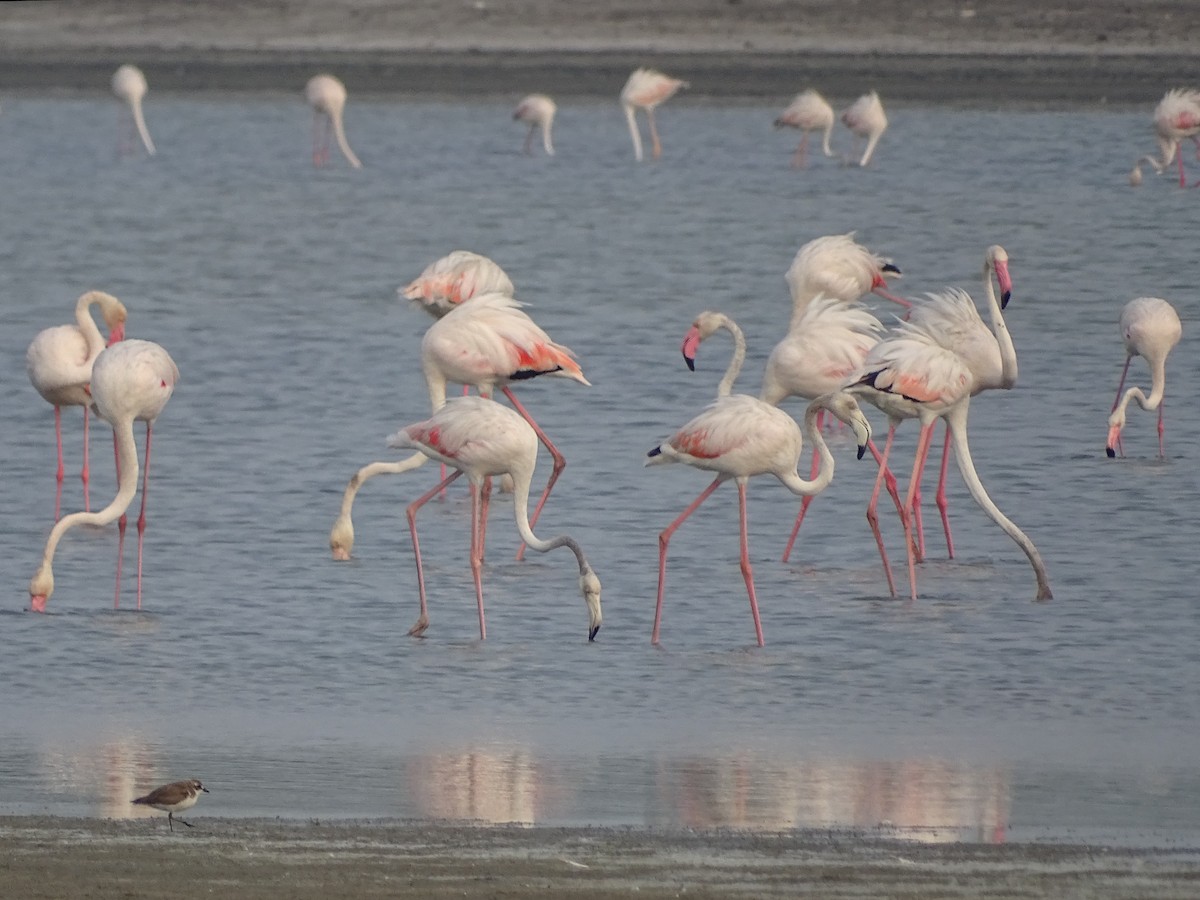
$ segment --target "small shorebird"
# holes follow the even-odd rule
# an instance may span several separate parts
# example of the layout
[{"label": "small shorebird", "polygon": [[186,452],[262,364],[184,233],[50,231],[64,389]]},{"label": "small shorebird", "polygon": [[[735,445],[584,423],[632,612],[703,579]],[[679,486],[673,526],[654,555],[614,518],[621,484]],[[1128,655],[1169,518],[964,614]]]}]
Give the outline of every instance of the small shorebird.
[{"label": "small shorebird", "polygon": [[[146,805],[162,811],[167,811],[170,830],[173,832],[173,814],[189,809],[197,803],[200,792],[209,792],[199,780],[193,779],[171,783],[161,786],[144,796],[133,800],[133,804]],[[181,823],[188,827],[194,827],[181,818]]]}]

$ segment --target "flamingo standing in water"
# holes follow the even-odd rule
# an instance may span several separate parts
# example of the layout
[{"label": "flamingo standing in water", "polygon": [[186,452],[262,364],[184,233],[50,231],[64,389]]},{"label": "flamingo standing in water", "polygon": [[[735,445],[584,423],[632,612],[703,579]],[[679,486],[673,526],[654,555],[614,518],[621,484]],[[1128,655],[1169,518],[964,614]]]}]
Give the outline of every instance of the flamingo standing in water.
[{"label": "flamingo standing in water", "polygon": [[336,77],[328,74],[319,74],[311,78],[306,84],[306,99],[314,109],[313,132],[313,165],[319,167],[328,163],[330,155],[330,140],[331,134],[345,158],[353,168],[358,169],[363,166],[348,144],[343,125],[343,115],[347,94],[344,84]]},{"label": "flamingo standing in water", "polygon": [[937,420],[943,417],[952,434],[954,453],[961,473],[973,498],[1025,553],[1034,570],[1037,583],[1036,601],[1050,600],[1052,596],[1045,567],[1036,546],[991,500],[977,475],[970,452],[967,433],[967,413],[975,377],[960,355],[940,345],[938,338],[921,325],[903,322],[896,334],[876,345],[867,358],[862,374],[848,384],[844,390],[870,402],[889,416],[890,428],[868,512],[870,518],[877,503],[896,426],[901,419],[916,418],[921,421],[921,433],[901,517],[908,561],[911,600],[916,600],[916,549],[911,527],[915,497]]},{"label": "flamingo standing in water", "polygon": [[525,122],[529,126],[523,150],[526,155],[532,155],[532,143],[535,131],[540,128],[544,148],[547,155],[554,156],[554,151],[551,136],[552,125],[557,109],[555,102],[549,97],[543,94],[530,94],[518,104],[513,114],[513,120]]},{"label": "flamingo standing in water", "polygon": [[138,521],[137,607],[141,609],[143,547],[146,522],[146,498],[153,423],[165,407],[178,380],[178,369],[168,353],[158,344],[141,340],[125,340],[106,349],[97,357],[93,367],[91,385],[93,401],[99,415],[113,426],[117,447],[118,491],[112,502],[100,512],[78,512],[65,516],[56,523],[47,538],[41,564],[29,586],[31,611],[42,612],[54,589],[52,564],[57,546],[68,530],[80,525],[103,526],[121,518],[114,607],[119,607],[124,534],[124,515],[136,492],[139,468],[133,425],[135,420],[146,422],[145,472],[143,476],[141,509]]},{"label": "flamingo standing in water", "polygon": [[888,260],[879,256],[854,240],[854,232],[841,235],[827,235],[810,240],[798,250],[785,276],[793,302],[792,329],[803,314],[808,304],[818,295],[837,298],[846,303],[854,302],[868,293],[873,293],[909,309],[913,304],[889,291],[885,276],[901,276],[901,270]]},{"label": "flamingo standing in water", "polygon": [[633,143],[636,161],[641,161],[643,157],[642,143],[635,115],[635,108],[641,108],[646,111],[652,145],[652,155],[655,160],[661,157],[661,146],[655,124],[654,109],[681,89],[688,87],[688,82],[671,77],[652,69],[640,68],[631,73],[620,95],[620,102],[625,113]]},{"label": "flamingo standing in water", "polygon": [[527,508],[531,481],[536,462],[539,438],[533,427],[517,413],[484,397],[467,396],[448,400],[427,420],[408,425],[389,438],[389,447],[412,448],[455,469],[444,481],[409,506],[406,512],[410,527],[418,577],[420,614],[409,635],[421,636],[429,625],[423,569],[416,527],[416,514],[434,495],[465,472],[471,484],[472,510],[470,562],[476,590],[481,641],[487,639],[481,578],[488,498],[485,482],[491,477],[509,473],[514,481],[514,518],[524,545],[544,553],[564,545],[574,553],[578,564],[580,589],[588,611],[588,640],[593,641],[601,625],[601,584],[577,541],[566,535],[543,541],[533,534]]},{"label": "flamingo standing in water", "polygon": [[[28,375],[37,392],[54,407],[57,454],[55,520],[60,516],[62,488],[65,474],[61,419],[63,406],[83,406],[84,435],[81,479],[83,483],[85,511],[90,511],[89,482],[89,414],[92,401],[89,385],[95,360],[106,347],[123,339],[127,313],[123,304],[116,298],[102,291],[88,291],[78,298],[75,312],[76,324],[55,326],[43,330],[37,334],[27,349],[26,364]],[[91,316],[90,307],[98,304],[109,332],[107,343]]]},{"label": "flamingo standing in water", "polygon": [[[142,101],[148,90],[147,81],[142,71],[136,66],[126,64],[119,67],[112,76],[111,85],[113,92],[119,100],[127,104],[132,123],[148,155],[155,156],[156,150],[145,123],[142,108]],[[129,145],[122,139],[122,153],[128,152],[126,149]]]},{"label": "flamingo standing in water", "polygon": [[1179,185],[1185,187],[1186,181],[1181,144],[1184,139],[1190,138],[1195,141],[1200,133],[1200,90],[1177,88],[1168,91],[1156,108],[1154,116],[1155,135],[1162,159],[1146,156],[1139,158],[1129,176],[1131,184],[1138,185],[1142,180],[1140,165],[1145,160],[1160,174],[1173,160],[1178,152]]},{"label": "flamingo standing in water", "polygon": [[[437,320],[426,333],[422,342],[422,365],[434,413],[445,405],[448,382],[476,387],[479,394],[489,399],[498,387],[528,423],[553,457],[554,469],[530,519],[535,524],[566,460],[509,389],[509,383],[546,375],[569,378],[590,386],[570,349],[554,342],[521,308],[522,304],[507,295],[495,293],[476,296]],[[352,507],[354,495],[365,479],[388,470],[376,469],[367,475],[361,469],[346,489],[341,510],[329,537],[334,559],[349,559],[353,544]],[[392,465],[404,472],[424,462],[411,458]]]},{"label": "flamingo standing in water", "polygon": [[866,149],[857,164],[861,167],[867,166],[873,154],[878,141],[889,125],[878,92],[873,91],[863,95],[840,114],[841,122],[858,138],[867,138]]},{"label": "flamingo standing in water", "polygon": [[675,531],[724,481],[735,479],[738,489],[740,533],[740,563],[749,598],[758,646],[764,642],[748,550],[746,486],[751,476],[771,473],[797,496],[809,496],[824,490],[833,479],[834,459],[815,424],[818,410],[825,408],[854,429],[859,445],[859,459],[870,436],[870,426],[854,398],[844,393],[827,395],[812,402],[805,415],[804,432],[821,458],[820,471],[815,481],[804,481],[797,470],[803,439],[801,429],[791,417],[772,405],[750,396],[730,394],[745,357],[745,339],[738,325],[721,313],[701,312],[683,340],[683,355],[692,369],[698,344],[721,328],[732,334],[736,349],[718,388],[718,397],[709,407],[648,453],[646,465],[680,462],[717,473],[715,480],[659,535],[659,582],[652,643],[659,643],[668,544]]},{"label": "flamingo standing in water", "polygon": [[807,149],[810,132],[818,131],[823,133],[822,149],[825,156],[830,158],[834,155],[830,145],[831,136],[835,121],[834,111],[831,106],[820,93],[812,89],[807,89],[795,97],[789,105],[774,122],[775,128],[788,127],[802,130],[802,137],[791,159],[792,168],[801,168],[807,164]]},{"label": "flamingo standing in water", "polygon": [[397,291],[399,295],[416,302],[434,318],[440,318],[461,303],[479,294],[500,293],[515,297],[515,289],[511,280],[501,267],[488,257],[467,250],[456,250],[428,265],[415,280]]},{"label": "flamingo standing in water", "polygon": [[[1116,457],[1120,444],[1121,431],[1125,424],[1127,407],[1134,399],[1143,410],[1158,410],[1158,424],[1159,458],[1164,456],[1163,400],[1165,389],[1165,364],[1167,356],[1181,338],[1182,329],[1179,317],[1172,305],[1161,298],[1143,297],[1132,300],[1124,307],[1120,319],[1120,328],[1127,356],[1108,423],[1109,431],[1106,446],[1107,457]],[[1132,387],[1121,397],[1130,364],[1135,355],[1146,359],[1151,371],[1152,385],[1149,398],[1139,387]]]}]

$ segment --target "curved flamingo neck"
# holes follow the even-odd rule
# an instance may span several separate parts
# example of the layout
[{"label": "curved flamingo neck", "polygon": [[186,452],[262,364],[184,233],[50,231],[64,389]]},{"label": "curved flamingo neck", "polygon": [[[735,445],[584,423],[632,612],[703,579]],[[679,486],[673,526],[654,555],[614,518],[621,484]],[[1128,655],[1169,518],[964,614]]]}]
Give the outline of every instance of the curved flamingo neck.
[{"label": "curved flamingo neck", "polygon": [[1015,347],[993,285],[993,277],[995,265],[993,256],[990,252],[985,260],[983,272],[986,294],[989,303],[992,329],[1000,350],[1001,362],[1001,388],[1010,389],[1015,386],[1018,376],[1018,363]]},{"label": "curved flamingo neck", "polygon": [[734,344],[734,350],[724,375],[718,385],[717,392],[718,397],[730,396],[734,384],[743,366],[746,353],[746,343],[744,334],[740,328],[735,322],[721,313],[718,317],[719,326],[731,334]]},{"label": "curved flamingo neck", "polygon": [[1165,355],[1156,355],[1152,357],[1147,357],[1152,376],[1151,394],[1147,397],[1140,387],[1131,387],[1123,395],[1120,402],[1110,417],[1110,424],[1118,422],[1124,423],[1127,408],[1130,402],[1136,401],[1141,408],[1148,411],[1158,409],[1163,399],[1165,392]]},{"label": "curved flamingo neck", "polygon": [[367,481],[376,476],[386,474],[399,474],[420,467],[430,458],[420,451],[401,461],[373,462],[359,469],[351,479],[345,489],[340,510],[340,516],[349,517],[351,512],[354,501],[358,492]]},{"label": "curved flamingo neck", "polygon": [[147,127],[144,118],[141,98],[137,95],[130,97],[129,102],[135,125],[140,137],[147,152],[151,156],[156,155],[156,148],[151,138]]},{"label": "curved flamingo neck", "polygon": [[527,546],[540,552],[548,552],[562,546],[568,547],[576,557],[581,577],[592,570],[579,543],[573,538],[567,535],[560,535],[547,540],[540,539],[533,533],[528,516],[528,500],[533,471],[533,466],[514,466],[509,472],[513,479],[514,485],[513,495],[514,517],[518,532]]},{"label": "curved flamingo neck", "polygon": [[83,334],[88,348],[88,358],[94,360],[107,345],[107,341],[101,333],[90,311],[91,306],[100,304],[100,299],[96,292],[89,292],[82,295],[77,302],[75,318],[78,326]]},{"label": "curved flamingo neck", "polygon": [[1052,599],[1053,595],[1049,585],[1047,572],[1039,552],[1033,543],[1020,528],[1003,514],[988,495],[979,478],[973,463],[967,437],[967,414],[969,398],[947,412],[944,417],[954,442],[954,456],[964,480],[974,500],[1017,544],[1027,556],[1034,570],[1037,586],[1037,602]]},{"label": "curved flamingo neck", "polygon": [[825,127],[823,133],[823,140],[822,144],[823,152],[826,157],[832,157],[834,154],[831,148],[831,138],[834,127],[834,121],[831,119]]},{"label": "curved flamingo neck", "polygon": [[634,107],[630,104],[625,104],[624,109],[631,135],[633,143],[635,155],[635,159],[640,162],[643,158],[643,149],[639,131],[636,120]]},{"label": "curved flamingo neck", "polygon": [[823,408],[819,403],[811,403],[806,411],[803,424],[803,435],[811,442],[819,460],[819,466],[816,477],[811,481],[803,479],[795,469],[778,478],[791,492],[799,496],[813,496],[827,488],[833,479],[835,464],[834,458],[816,424],[819,411]]},{"label": "curved flamingo neck", "polygon": [[333,128],[335,140],[344,156],[353,168],[358,169],[362,168],[362,164],[349,145],[344,130],[342,109],[338,107],[332,107],[329,113]]}]

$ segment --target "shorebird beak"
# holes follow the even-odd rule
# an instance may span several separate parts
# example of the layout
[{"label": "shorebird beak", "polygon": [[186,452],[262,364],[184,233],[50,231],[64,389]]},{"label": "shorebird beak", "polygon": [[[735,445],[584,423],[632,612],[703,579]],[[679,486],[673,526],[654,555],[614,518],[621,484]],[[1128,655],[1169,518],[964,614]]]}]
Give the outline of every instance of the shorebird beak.
[{"label": "shorebird beak", "polygon": [[597,634],[600,629],[601,625],[597,625],[590,629],[588,638],[589,642],[593,642],[595,639]]},{"label": "shorebird beak", "polygon": [[689,370],[695,371],[695,358],[698,347],[702,340],[698,326],[694,326],[686,333],[681,349],[682,353]]},{"label": "shorebird beak", "polygon": [[208,793],[209,791],[207,788],[203,787],[201,787],[201,791]]}]

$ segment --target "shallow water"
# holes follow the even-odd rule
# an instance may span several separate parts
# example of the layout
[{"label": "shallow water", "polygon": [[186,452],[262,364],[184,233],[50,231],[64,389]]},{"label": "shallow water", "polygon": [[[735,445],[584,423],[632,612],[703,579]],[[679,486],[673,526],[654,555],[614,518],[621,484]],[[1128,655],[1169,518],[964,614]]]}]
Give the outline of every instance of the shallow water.
[{"label": "shallow water", "polygon": [[[160,156],[118,159],[107,98],[23,96],[6,101],[0,124],[0,298],[9,323],[0,339],[3,492],[0,558],[9,601],[0,613],[0,811],[135,815],[129,799],[160,782],[197,775],[212,789],[196,814],[465,818],[536,823],[890,827],[928,839],[998,840],[1016,834],[1195,840],[1200,831],[1196,506],[1197,374],[1191,360],[1197,198],[1165,177],[1127,188],[1128,161],[1152,147],[1146,110],[1057,113],[900,108],[868,171],[817,158],[806,172],[787,168],[795,136],[770,131],[774,109],[675,102],[660,112],[665,159],[635,166],[615,103],[580,104],[559,112],[555,159],[519,155],[523,132],[503,104],[351,100],[346,129],[366,168],[310,168],[308,110],[291,94],[153,98],[146,113]],[[848,230],[901,265],[907,295],[959,284],[977,295],[983,248],[998,241],[1009,250],[1016,292],[1006,314],[1021,360],[1019,389],[973,402],[970,433],[977,466],[994,499],[1040,546],[1056,598],[1037,605],[1028,562],[951,478],[957,559],[947,562],[933,513],[918,603],[889,599],[863,513],[875,469],[835,436],[836,482],[814,505],[791,564],[778,562],[797,501],[773,481],[750,489],[751,548],[767,646],[756,648],[738,563],[735,490],[724,486],[672,540],[662,648],[650,646],[659,532],[709,481],[684,467],[643,469],[643,454],[708,402],[728,358],[728,341],[706,342],[695,374],[683,367],[678,344],[697,311],[720,308],[742,323],[751,349],[741,388],[751,393],[789,310],[782,274],[804,240]],[[435,467],[370,483],[358,497],[354,562],[331,562],[326,541],[346,479],[368,460],[396,458],[384,436],[428,412],[418,346],[429,320],[393,294],[429,262],[454,248],[476,249],[500,261],[543,328],[576,350],[593,387],[547,378],[518,390],[569,461],[538,531],[578,536],[604,583],[604,628],[591,646],[569,553],[513,562],[517,539],[503,499],[494,513],[485,576],[489,640],[480,643],[467,552],[467,492],[457,488],[420,517],[433,624],[423,641],[405,636],[416,615],[416,579],[402,507],[436,482]],[[129,335],[161,342],[183,377],[154,434],[143,611],[134,611],[131,550],[120,611],[111,609],[116,528],[73,531],[59,549],[49,616],[23,611],[54,503],[52,414],[23,374],[23,350],[37,329],[69,320],[76,295],[98,286],[130,307]],[[1121,461],[1104,459],[1105,422],[1124,355],[1115,323],[1122,304],[1140,294],[1170,298],[1184,319],[1185,338],[1168,364],[1167,459],[1158,460],[1152,415],[1132,412]],[[65,510],[79,508],[80,415],[68,413]],[[93,434],[93,504],[102,507],[115,489],[104,434]],[[903,561],[898,526],[885,520],[893,560]],[[899,459],[911,459],[913,425],[902,428]]]}]

